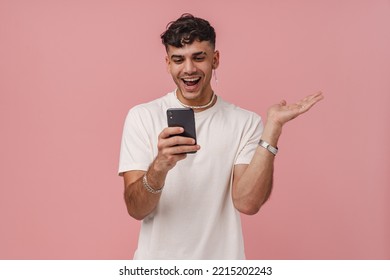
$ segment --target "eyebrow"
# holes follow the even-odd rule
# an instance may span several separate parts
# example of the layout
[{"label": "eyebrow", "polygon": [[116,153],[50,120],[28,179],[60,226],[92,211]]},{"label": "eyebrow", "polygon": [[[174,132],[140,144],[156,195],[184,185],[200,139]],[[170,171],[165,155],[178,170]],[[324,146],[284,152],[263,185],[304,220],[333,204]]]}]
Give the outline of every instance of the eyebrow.
[{"label": "eyebrow", "polygon": [[[208,54],[204,51],[202,51],[194,53],[190,56],[195,57],[201,55],[206,55]],[[173,54],[172,56],[171,54],[171,59],[176,58],[182,58],[185,56],[183,55],[177,55]]]},{"label": "eyebrow", "polygon": [[202,55],[206,55],[208,54],[204,51],[200,51],[200,52],[195,53],[191,56],[195,57],[194,56]]}]

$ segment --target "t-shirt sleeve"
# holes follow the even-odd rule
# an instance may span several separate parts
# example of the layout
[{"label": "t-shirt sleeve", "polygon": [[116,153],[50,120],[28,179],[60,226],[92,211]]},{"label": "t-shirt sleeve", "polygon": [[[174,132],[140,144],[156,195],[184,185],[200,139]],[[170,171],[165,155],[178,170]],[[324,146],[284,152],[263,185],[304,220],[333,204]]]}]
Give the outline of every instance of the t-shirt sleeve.
[{"label": "t-shirt sleeve", "polygon": [[260,116],[253,113],[252,117],[250,118],[245,127],[241,142],[240,149],[235,162],[235,165],[240,164],[249,164],[258,146],[259,141],[263,131],[263,124]]},{"label": "t-shirt sleeve", "polygon": [[134,170],[141,170],[146,171],[153,160],[152,155],[151,146],[151,142],[141,115],[143,109],[139,107],[133,107],[129,112],[125,120],[122,137],[120,151],[119,168],[118,173],[121,177],[124,172]]}]

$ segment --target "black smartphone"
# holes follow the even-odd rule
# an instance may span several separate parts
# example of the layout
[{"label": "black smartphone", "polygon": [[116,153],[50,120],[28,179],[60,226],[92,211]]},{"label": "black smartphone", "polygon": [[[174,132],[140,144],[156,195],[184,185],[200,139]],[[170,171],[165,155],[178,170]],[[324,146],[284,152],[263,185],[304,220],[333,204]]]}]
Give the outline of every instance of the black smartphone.
[{"label": "black smartphone", "polygon": [[[194,139],[196,145],[196,133],[195,120],[194,113],[193,109],[189,108],[171,108],[167,110],[167,117],[168,127],[180,127],[184,128],[184,132],[178,135],[186,137],[189,137]],[[192,152],[190,153],[196,153],[196,151]]]}]

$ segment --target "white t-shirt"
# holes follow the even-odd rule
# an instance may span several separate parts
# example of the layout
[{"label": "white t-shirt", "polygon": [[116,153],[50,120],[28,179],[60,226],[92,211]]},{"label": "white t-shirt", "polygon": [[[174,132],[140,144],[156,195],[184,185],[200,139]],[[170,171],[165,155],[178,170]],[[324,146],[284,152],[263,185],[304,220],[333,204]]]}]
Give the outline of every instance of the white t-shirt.
[{"label": "white t-shirt", "polygon": [[[174,168],[170,170],[166,178],[164,189],[156,209],[142,221],[138,245],[133,259],[245,259],[240,213],[234,207],[231,194],[233,168],[235,164],[249,164],[253,156],[262,132],[263,126],[260,118],[257,114],[242,109],[224,101],[218,96],[216,104],[212,107],[206,110],[195,114],[197,142],[202,148],[195,154],[188,154],[184,160],[178,162]],[[173,91],[164,96],[151,102],[133,107],[129,112],[125,122],[121,146],[119,170],[119,174],[132,170],[142,170],[146,171],[158,153],[157,147],[158,135],[167,125],[166,111],[170,108],[178,108],[182,107],[176,98]]]}]

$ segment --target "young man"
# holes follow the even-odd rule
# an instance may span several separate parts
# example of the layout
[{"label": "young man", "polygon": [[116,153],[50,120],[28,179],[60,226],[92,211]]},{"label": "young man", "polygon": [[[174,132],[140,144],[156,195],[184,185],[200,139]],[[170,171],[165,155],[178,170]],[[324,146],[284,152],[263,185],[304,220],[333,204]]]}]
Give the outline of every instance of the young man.
[{"label": "young man", "polygon": [[[272,185],[274,160],[277,150],[277,143],[285,123],[310,109],[313,105],[323,98],[321,93],[311,95],[293,105],[288,105],[283,101],[269,108],[267,121],[264,126],[258,115],[228,103],[214,93],[210,82],[213,71],[219,64],[219,53],[215,48],[215,32],[212,26],[205,20],[186,14],[170,24],[161,37],[167,52],[166,63],[169,71],[177,87],[175,91],[148,103],[136,106],[129,111],[125,123],[121,148],[119,173],[123,175],[125,185],[124,198],[130,216],[142,221],[138,247],[134,255],[135,259],[245,259],[240,217],[240,212],[249,215],[256,214],[270,196]],[[178,127],[167,127],[166,109],[191,107],[195,112],[197,145],[192,138],[178,136],[183,130]]]}]

